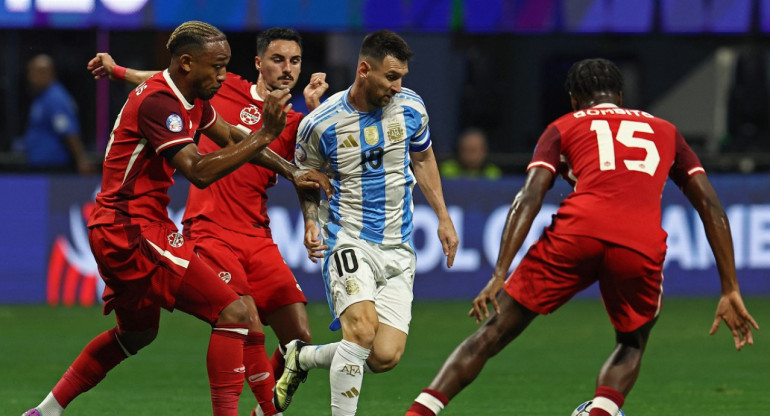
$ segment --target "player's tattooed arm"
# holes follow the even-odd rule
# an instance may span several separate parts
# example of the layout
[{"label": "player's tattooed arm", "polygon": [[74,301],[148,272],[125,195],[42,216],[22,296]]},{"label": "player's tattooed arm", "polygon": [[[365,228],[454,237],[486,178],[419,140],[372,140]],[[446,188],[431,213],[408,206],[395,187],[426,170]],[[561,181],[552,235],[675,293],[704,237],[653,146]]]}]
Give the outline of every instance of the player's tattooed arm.
[{"label": "player's tattooed arm", "polygon": [[97,53],[95,57],[90,60],[87,65],[87,69],[91,72],[96,80],[107,77],[112,80],[120,80],[133,85],[138,85],[145,81],[160,71],[148,71],[132,69],[119,66],[111,56],[107,53]]}]

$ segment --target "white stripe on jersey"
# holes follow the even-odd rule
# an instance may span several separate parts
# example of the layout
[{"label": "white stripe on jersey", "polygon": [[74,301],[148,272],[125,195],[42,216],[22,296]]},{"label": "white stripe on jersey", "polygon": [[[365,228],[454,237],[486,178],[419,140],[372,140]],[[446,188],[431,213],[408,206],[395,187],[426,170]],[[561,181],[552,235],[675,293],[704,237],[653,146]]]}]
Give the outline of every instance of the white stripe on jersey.
[{"label": "white stripe on jersey", "polygon": [[131,156],[125,171],[123,180],[121,184],[125,184],[126,179],[134,163],[137,159],[139,155],[142,151],[148,141],[145,137],[139,141]]},{"label": "white stripe on jersey", "polygon": [[367,113],[358,112],[348,102],[349,89],[338,93],[328,99],[302,121],[299,127],[295,163],[300,167],[326,168],[332,175],[336,193],[320,213],[322,221],[340,224],[353,234],[375,243],[396,244],[411,240],[413,206],[412,193],[415,179],[410,167],[409,151],[424,151],[431,146],[427,115],[422,99],[414,92],[405,88],[383,108]]}]

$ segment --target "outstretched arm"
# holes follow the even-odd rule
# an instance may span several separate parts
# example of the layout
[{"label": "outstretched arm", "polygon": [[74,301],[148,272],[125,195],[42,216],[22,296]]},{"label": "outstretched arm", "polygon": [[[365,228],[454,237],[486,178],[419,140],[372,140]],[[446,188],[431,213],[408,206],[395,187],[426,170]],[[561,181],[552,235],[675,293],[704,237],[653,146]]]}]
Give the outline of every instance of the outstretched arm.
[{"label": "outstretched arm", "polygon": [[438,235],[442,245],[444,253],[447,258],[447,267],[451,267],[459,244],[459,240],[452,221],[448,213],[444,200],[442,186],[438,169],[434,153],[432,148],[429,148],[422,152],[412,152],[411,155],[415,176],[420,189],[439,219],[438,231]]},{"label": "outstretched arm", "polygon": [[95,79],[99,79],[107,77],[114,80],[122,80],[130,84],[136,85],[140,84],[148,79],[159,71],[145,71],[128,68],[120,67],[108,53],[97,53],[95,57],[90,60],[87,65],[87,69],[92,73]]},{"label": "outstretched arm", "polygon": [[287,90],[277,90],[272,92],[266,97],[263,109],[263,123],[262,128],[246,136],[244,132],[218,118],[212,127],[206,130],[207,135],[218,143],[231,143],[219,150],[205,154],[200,154],[196,145],[188,145],[183,148],[171,158],[170,163],[197,187],[204,188],[220,178],[232,172],[245,163],[255,158],[268,145],[279,136],[285,126],[286,116],[292,105],[286,105],[290,96]]},{"label": "outstretched arm", "polygon": [[697,174],[688,181],[683,190],[689,201],[697,211],[704,225],[706,235],[714,255],[721,283],[721,296],[710,332],[710,334],[716,333],[721,321],[725,322],[732,334],[735,342],[736,349],[739,350],[747,344],[753,345],[752,327],[759,330],[757,323],[748,312],[743,302],[740,292],[735,268],[732,238],[728,218],[710,182],[705,174]]},{"label": "outstretched arm", "polygon": [[475,318],[477,324],[490,316],[486,305],[491,302],[496,312],[500,313],[497,297],[498,292],[502,289],[510,266],[515,255],[521,247],[529,231],[536,216],[541,208],[544,197],[552,183],[554,175],[550,170],[540,167],[533,167],[529,171],[524,185],[515,197],[508,214],[502,234],[499,253],[491,279],[473,301],[473,306],[468,315]]}]

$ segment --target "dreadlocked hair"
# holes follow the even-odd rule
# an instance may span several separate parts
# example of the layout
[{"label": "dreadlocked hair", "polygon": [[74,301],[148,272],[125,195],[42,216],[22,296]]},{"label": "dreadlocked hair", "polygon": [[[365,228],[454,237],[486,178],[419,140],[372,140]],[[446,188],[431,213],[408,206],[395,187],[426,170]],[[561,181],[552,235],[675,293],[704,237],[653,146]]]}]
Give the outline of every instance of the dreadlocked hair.
[{"label": "dreadlocked hair", "polygon": [[207,23],[199,21],[188,21],[183,23],[174,30],[169,39],[166,46],[172,56],[178,56],[199,49],[209,42],[223,41],[227,40],[225,34],[215,27]]},{"label": "dreadlocked hair", "polygon": [[616,93],[623,90],[623,77],[618,67],[612,62],[606,59],[599,58],[582,60],[572,65],[568,72],[565,87],[568,93],[576,97],[589,98],[599,92],[609,92]]},{"label": "dreadlocked hair", "polygon": [[262,56],[272,41],[279,40],[283,40],[296,42],[299,46],[301,51],[303,50],[301,35],[293,29],[277,27],[268,29],[262,32],[257,36],[256,47],[257,56]]},{"label": "dreadlocked hair", "polygon": [[391,56],[402,62],[406,62],[411,58],[413,54],[406,42],[396,33],[389,30],[380,30],[369,34],[364,39],[360,51],[360,57],[367,58],[372,58],[377,61],[381,61],[387,56]]}]

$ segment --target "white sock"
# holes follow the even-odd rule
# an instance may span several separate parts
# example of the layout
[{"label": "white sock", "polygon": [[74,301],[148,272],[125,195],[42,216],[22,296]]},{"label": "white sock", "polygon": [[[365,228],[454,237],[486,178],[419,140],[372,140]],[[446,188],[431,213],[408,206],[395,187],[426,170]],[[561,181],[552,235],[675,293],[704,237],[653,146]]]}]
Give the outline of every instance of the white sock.
[{"label": "white sock", "polygon": [[37,407],[43,416],[61,416],[64,409],[58,402],[55,398],[52,393],[49,393],[43,401]]},{"label": "white sock", "polygon": [[316,368],[329,369],[336,351],[340,342],[335,342],[333,343],[318,345],[309,345],[304,347],[300,350],[299,359],[300,365],[303,369],[308,370]]},{"label": "white sock", "polygon": [[365,361],[370,353],[370,350],[354,343],[344,340],[339,343],[333,358],[330,369],[331,402],[332,416],[350,416],[355,415],[363,379],[363,373]]}]

